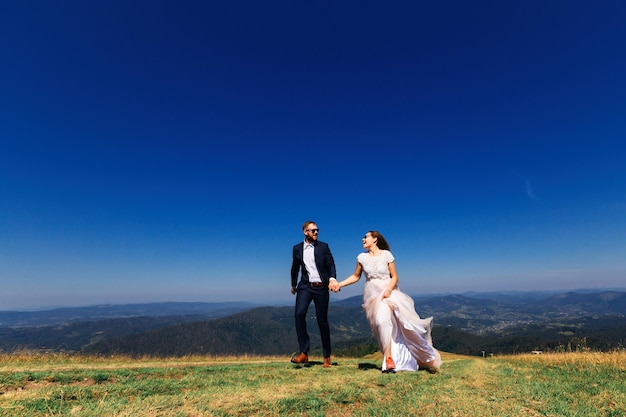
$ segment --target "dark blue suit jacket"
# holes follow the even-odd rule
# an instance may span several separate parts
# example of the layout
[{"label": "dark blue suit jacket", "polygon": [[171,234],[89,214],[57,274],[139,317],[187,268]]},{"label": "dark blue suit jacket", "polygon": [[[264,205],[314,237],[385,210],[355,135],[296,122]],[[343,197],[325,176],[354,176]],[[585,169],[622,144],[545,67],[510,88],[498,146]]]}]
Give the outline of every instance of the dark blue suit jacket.
[{"label": "dark blue suit jacket", "polygon": [[[336,270],[333,256],[327,243],[319,241],[313,242],[314,248],[315,263],[323,283],[328,288],[329,278],[334,277],[336,278]],[[304,242],[302,242],[293,246],[293,252],[291,272],[291,279],[292,287],[296,287],[299,271],[302,270],[301,282],[309,283],[308,273],[303,261],[303,256]]]}]

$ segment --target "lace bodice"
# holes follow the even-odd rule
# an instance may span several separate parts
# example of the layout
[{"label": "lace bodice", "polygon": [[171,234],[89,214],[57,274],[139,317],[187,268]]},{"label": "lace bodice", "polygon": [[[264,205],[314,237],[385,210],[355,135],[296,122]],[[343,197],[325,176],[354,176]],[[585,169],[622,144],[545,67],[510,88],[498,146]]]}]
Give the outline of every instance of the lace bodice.
[{"label": "lace bodice", "polygon": [[367,281],[374,279],[390,279],[389,263],[394,261],[393,255],[388,250],[384,250],[377,256],[373,256],[368,253],[362,253],[357,256],[357,260],[361,265]]}]

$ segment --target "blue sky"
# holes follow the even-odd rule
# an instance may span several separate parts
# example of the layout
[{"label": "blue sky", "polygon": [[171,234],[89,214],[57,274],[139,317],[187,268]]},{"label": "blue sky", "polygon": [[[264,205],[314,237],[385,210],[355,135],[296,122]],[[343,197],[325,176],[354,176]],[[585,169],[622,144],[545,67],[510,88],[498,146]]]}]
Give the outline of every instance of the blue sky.
[{"label": "blue sky", "polygon": [[[315,220],[334,254],[340,279],[352,274],[363,234],[372,228],[383,233],[392,245],[402,289],[415,295],[445,292],[625,287],[626,277],[626,17],[626,3],[619,1],[417,1],[395,2],[341,1],[306,2],[296,1],[85,1],[3,2],[0,11],[0,310],[151,301],[249,301],[274,304],[291,303],[289,272],[292,246],[302,238],[300,227],[305,219]],[[332,296],[336,299],[361,294],[362,282]]]}]

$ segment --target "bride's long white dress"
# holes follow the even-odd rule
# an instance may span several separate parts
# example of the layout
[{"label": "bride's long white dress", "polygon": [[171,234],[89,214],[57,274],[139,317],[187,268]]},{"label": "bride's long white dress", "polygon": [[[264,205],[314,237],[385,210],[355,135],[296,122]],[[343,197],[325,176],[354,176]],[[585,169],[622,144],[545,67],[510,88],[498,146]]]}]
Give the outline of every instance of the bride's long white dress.
[{"label": "bride's long white dress", "polygon": [[[366,278],[363,300],[363,305],[368,321],[373,332],[378,341],[381,352],[385,352],[386,346],[391,345],[391,355],[396,365],[396,371],[415,371],[425,364],[431,362],[434,367],[440,367],[442,363],[440,353],[432,346],[431,329],[432,316],[423,320],[415,311],[413,299],[396,287],[388,298],[383,298],[383,294],[388,287],[390,279],[389,263],[394,261],[393,255],[388,250],[382,250],[380,254],[376,256],[365,253],[358,254],[357,260],[361,265]],[[387,369],[383,358],[382,371]]]}]

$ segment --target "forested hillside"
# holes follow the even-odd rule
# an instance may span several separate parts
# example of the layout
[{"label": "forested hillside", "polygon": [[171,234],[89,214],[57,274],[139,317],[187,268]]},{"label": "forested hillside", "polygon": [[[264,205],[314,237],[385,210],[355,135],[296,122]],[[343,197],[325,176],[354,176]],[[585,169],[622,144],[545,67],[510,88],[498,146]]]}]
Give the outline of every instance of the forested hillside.
[{"label": "forested hillside", "polygon": [[[443,351],[472,355],[525,352],[536,350],[551,351],[585,349],[608,350],[626,345],[626,293],[613,291],[590,294],[564,293],[532,298],[493,295],[476,297],[453,295],[434,297],[414,297],[416,310],[423,317],[434,316],[433,338],[435,345]],[[294,353],[297,349],[292,306],[286,307],[259,307],[216,318],[207,317],[208,312],[201,314],[131,317],[79,321],[74,313],[67,311],[70,321],[52,326],[0,327],[0,351],[9,352],[20,350],[42,350],[112,354],[171,356],[198,354],[250,354],[269,355]],[[329,314],[334,352],[353,356],[378,350],[360,305],[360,296],[331,303]],[[319,336],[312,306],[308,318],[313,350],[319,349]],[[198,305],[191,306],[177,305],[175,311],[197,311]],[[222,306],[211,314],[226,314],[229,308],[242,308],[238,306]],[[23,315],[21,319],[32,323],[35,319]],[[154,308],[142,306],[139,311],[149,311]],[[137,313],[133,309],[127,308],[127,313]]]}]

